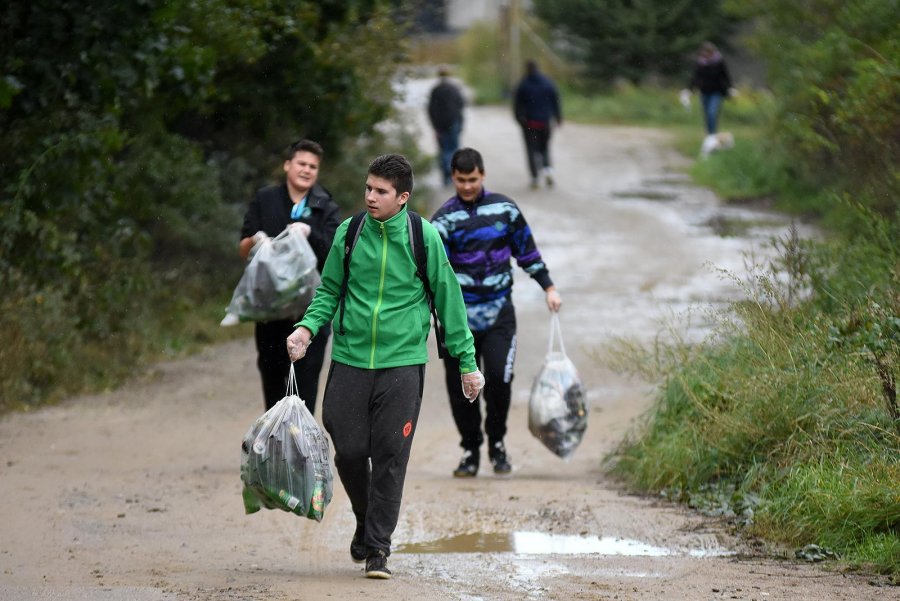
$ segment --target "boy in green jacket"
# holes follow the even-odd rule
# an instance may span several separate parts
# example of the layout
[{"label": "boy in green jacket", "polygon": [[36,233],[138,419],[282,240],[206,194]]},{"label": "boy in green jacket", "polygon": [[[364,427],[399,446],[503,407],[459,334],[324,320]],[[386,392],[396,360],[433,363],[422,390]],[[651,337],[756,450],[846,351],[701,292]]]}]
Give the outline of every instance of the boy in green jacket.
[{"label": "boy in green jacket", "polygon": [[[418,278],[410,242],[406,205],[413,187],[413,169],[403,155],[389,154],[378,157],[369,165],[365,197],[367,214],[352,252],[344,302],[343,333],[335,330],[332,343],[332,359],[323,400],[323,422],[334,443],[336,467],[358,523],[350,547],[351,558],[358,563],[366,562],[366,577],[387,579],[392,576],[387,566],[392,534],[397,525],[407,465],[423,393],[425,364],[428,359],[426,341],[430,328],[430,312],[422,280]],[[466,311],[458,281],[449,263],[440,236],[431,224],[423,220],[423,237],[427,255],[427,275],[445,335],[446,351],[459,359],[462,385],[467,398],[475,400],[485,381],[474,360],[474,339],[468,327]],[[339,305],[344,274],[344,245],[350,219],[339,225],[313,301],[286,343],[292,362],[303,357],[314,335],[334,318]]]}]

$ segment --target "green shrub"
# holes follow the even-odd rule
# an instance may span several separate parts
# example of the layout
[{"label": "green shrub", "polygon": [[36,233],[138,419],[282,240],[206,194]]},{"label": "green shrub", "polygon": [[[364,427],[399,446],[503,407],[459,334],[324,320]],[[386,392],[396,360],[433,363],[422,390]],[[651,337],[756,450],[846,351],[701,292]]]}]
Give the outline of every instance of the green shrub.
[{"label": "green shrub", "polygon": [[900,419],[897,414],[895,382],[900,374],[900,312],[896,224],[866,214],[873,223],[868,234],[819,246],[788,237],[777,242],[781,257],[751,272],[745,283],[746,297],[720,316],[714,337],[701,345],[680,344],[650,353],[632,345],[621,345],[617,365],[639,360],[639,372],[656,375],[662,383],[660,395],[644,421],[611,457],[614,472],[639,490],[660,492],[695,503],[711,490],[740,492],[739,498],[758,498],[750,532],[791,545],[817,544],[835,550],[845,561],[892,574],[900,574],[896,553],[900,538]]}]

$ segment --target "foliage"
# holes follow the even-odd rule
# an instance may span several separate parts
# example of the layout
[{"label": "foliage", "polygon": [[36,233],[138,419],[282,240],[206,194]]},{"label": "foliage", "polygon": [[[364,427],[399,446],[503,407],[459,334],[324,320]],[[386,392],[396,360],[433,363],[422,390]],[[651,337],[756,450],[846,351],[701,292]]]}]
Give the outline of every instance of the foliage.
[{"label": "foliage", "polygon": [[618,78],[624,78],[636,83],[642,81],[650,74],[668,76],[685,73],[685,59],[696,52],[702,42],[708,40],[725,45],[736,22],[723,9],[723,0],[680,0],[676,2],[661,0],[624,1],[620,0],[535,0],[534,6],[535,13],[552,27],[566,40],[569,53],[574,61],[583,66],[585,78],[598,84],[607,84]]},{"label": "foliage", "polygon": [[[900,422],[896,413],[896,390],[891,396],[884,381],[900,376],[900,304],[896,290],[900,289],[900,227],[897,222],[875,218],[862,212],[859,218],[872,225],[849,241],[804,242],[795,236],[776,241],[780,258],[752,271],[745,284],[747,298],[720,315],[714,337],[702,345],[678,344],[648,352],[630,350],[642,373],[655,373],[662,385],[661,396],[641,427],[622,444],[615,457],[614,470],[640,490],[674,492],[690,500],[710,488],[738,490],[737,498],[758,498],[749,527],[752,533],[799,547],[812,543],[836,550],[844,560],[898,575],[896,553],[900,543]],[[860,258],[868,258],[860,271]]]},{"label": "foliage", "polygon": [[896,211],[900,182],[900,22],[896,17],[900,6],[897,0],[816,0],[800,3],[787,3],[776,0],[753,0],[739,5],[760,26],[755,40],[759,51],[768,58],[770,83],[779,99],[778,128],[776,133],[809,180],[832,187],[840,192],[847,191],[885,215]]},{"label": "foliage", "polygon": [[321,141],[335,166],[386,140],[371,131],[391,114],[393,65],[405,49],[396,41],[403,27],[391,1],[367,0],[313,2],[309,0],[140,0],[136,2],[12,0],[0,10],[0,127],[6,133],[0,151],[0,180],[3,184],[0,218],[0,307],[3,311],[0,396],[5,404],[30,403],[104,379],[103,372],[127,371],[144,353],[158,352],[179,328],[190,329],[178,320],[193,307],[225,298],[240,272],[235,247],[244,203],[281,163],[283,148],[303,135]]}]

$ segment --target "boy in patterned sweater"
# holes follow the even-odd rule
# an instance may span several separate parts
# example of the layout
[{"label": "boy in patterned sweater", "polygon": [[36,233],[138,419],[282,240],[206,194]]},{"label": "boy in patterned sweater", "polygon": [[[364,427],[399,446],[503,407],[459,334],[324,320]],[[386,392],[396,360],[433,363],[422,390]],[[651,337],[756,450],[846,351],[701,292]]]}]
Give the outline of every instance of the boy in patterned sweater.
[{"label": "boy in patterned sweater", "polygon": [[485,403],[486,417],[482,434],[480,402],[470,403],[463,394],[459,379],[459,367],[456,358],[445,357],[446,383],[453,416],[460,435],[464,454],[453,474],[457,477],[475,477],[480,465],[480,447],[487,434],[489,458],[496,474],[509,474],[512,469],[504,444],[510,402],[516,344],[516,320],[511,295],[513,281],[511,256],[546,292],[546,302],[550,311],[559,311],[562,302],[520,209],[511,198],[484,189],[485,170],[481,154],[472,148],[462,148],[451,159],[451,172],[456,194],[438,209],[431,220],[443,240],[448,257],[461,287],[468,317],[468,324],[475,340],[475,358],[485,376],[486,383],[482,393]]}]

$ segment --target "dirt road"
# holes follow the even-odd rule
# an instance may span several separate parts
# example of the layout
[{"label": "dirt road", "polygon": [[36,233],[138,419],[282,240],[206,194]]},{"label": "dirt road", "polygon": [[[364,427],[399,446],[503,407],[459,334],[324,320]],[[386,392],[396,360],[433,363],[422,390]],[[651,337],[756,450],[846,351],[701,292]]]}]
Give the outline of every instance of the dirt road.
[{"label": "dirt road", "polygon": [[[570,462],[559,461],[526,431],[529,388],[547,348],[548,316],[539,287],[518,272],[514,297],[519,317],[519,353],[507,444],[515,467],[511,477],[496,477],[486,469],[475,480],[454,480],[450,474],[461,453],[442,386],[442,366],[431,363],[391,564],[393,581],[367,581],[347,553],[354,522],[339,481],[322,524],[273,511],[244,516],[238,471],[240,438],[263,407],[251,339],[218,346],[190,359],[158,365],[119,391],[68,400],[63,405],[0,420],[0,599],[131,600],[137,601],[263,599],[517,600],[522,599],[670,599],[841,600],[897,597],[896,589],[872,588],[865,578],[847,577],[808,565],[736,555],[742,547],[714,524],[661,502],[624,495],[601,472],[601,461],[647,406],[650,389],[612,374],[591,353],[616,334],[651,339],[664,319],[687,324],[681,315],[690,306],[708,306],[733,296],[736,290],[707,265],[741,270],[744,252],[786,225],[776,217],[723,209],[709,192],[689,186],[677,173],[684,161],[666,148],[665,134],[652,130],[565,125],[553,141],[559,183],[554,190],[528,191],[521,138],[506,110],[488,107],[470,112],[463,142],[485,152],[488,185],[519,200],[565,300],[561,317],[566,346],[589,390],[592,407],[587,436]],[[752,220],[743,237],[721,238],[709,225],[724,218]],[[704,324],[695,312],[688,335],[702,335]],[[419,85],[409,102],[419,103],[424,88]]]}]

